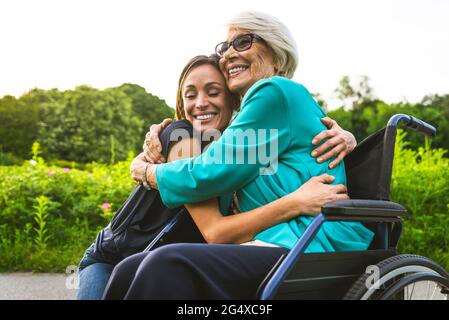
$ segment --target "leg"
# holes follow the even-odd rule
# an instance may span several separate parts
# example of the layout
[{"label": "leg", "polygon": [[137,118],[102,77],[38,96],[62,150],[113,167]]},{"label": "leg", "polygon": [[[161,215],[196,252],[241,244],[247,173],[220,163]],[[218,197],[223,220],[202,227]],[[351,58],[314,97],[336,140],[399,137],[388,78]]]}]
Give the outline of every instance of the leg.
[{"label": "leg", "polygon": [[287,253],[288,249],[280,248],[253,246],[229,245],[194,244],[173,244],[156,249],[141,262],[127,293],[124,299],[254,299],[258,286],[282,254]]},{"label": "leg", "polygon": [[147,252],[145,253],[139,253],[131,256],[125,259],[115,266],[114,270],[113,270],[108,283],[104,286],[106,287],[104,291],[103,299],[111,299],[116,300],[124,298],[128,289],[130,285],[133,280],[137,270],[140,264],[145,257],[152,252]]},{"label": "leg", "polygon": [[114,267],[112,264],[105,263],[93,257],[91,253],[94,247],[93,243],[86,251],[79,264],[79,288],[77,292],[77,300],[96,300],[101,299],[104,289]]},{"label": "leg", "polygon": [[79,274],[79,288],[77,294],[77,300],[98,300],[102,298],[104,290],[114,267],[113,265],[104,263],[93,263],[82,269]]}]

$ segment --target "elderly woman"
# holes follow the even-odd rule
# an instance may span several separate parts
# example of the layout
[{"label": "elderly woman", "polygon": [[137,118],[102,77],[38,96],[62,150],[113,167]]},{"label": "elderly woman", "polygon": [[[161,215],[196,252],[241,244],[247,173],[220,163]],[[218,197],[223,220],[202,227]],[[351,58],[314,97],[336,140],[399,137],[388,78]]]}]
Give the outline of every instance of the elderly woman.
[{"label": "elderly woman", "polygon": [[[158,188],[165,205],[172,206],[202,201],[236,190],[240,211],[248,211],[276,200],[293,191],[312,178],[325,174],[333,176],[333,184],[342,184],[346,182],[343,162],[329,169],[329,161],[318,164],[311,155],[313,148],[311,139],[325,128],[320,119],[325,115],[306,89],[301,85],[290,80],[297,66],[296,45],[287,28],[277,19],[269,15],[253,12],[245,12],[230,22],[227,40],[216,46],[216,53],[221,56],[220,66],[230,90],[241,95],[242,101],[240,112],[219,140],[215,142],[200,156],[159,165],[147,164],[145,177],[152,188]],[[131,257],[121,263],[114,272],[105,293],[105,298],[152,299],[244,299],[253,298],[258,286],[282,254],[292,248],[312,220],[308,212],[304,212],[300,217],[278,224],[259,233],[249,245],[178,244],[165,246],[145,256],[139,255]],[[373,234],[360,223],[350,222],[326,222],[310,245],[306,252],[320,252],[366,250],[371,242]],[[140,171],[135,173],[136,177],[142,176]]]}]

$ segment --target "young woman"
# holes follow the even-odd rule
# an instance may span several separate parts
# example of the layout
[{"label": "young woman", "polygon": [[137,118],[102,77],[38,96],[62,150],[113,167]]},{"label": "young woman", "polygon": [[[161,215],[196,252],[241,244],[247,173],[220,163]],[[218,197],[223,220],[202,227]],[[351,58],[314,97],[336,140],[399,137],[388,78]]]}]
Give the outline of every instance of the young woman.
[{"label": "young woman", "polygon": [[[248,212],[248,220],[251,215],[250,211],[279,202],[295,190],[301,193],[295,210],[286,215],[287,219],[252,235],[252,239],[260,241],[251,246],[211,244],[175,244],[166,246],[149,253],[134,255],[121,262],[114,270],[105,292],[105,298],[146,299],[226,299],[253,298],[258,286],[280,256],[292,248],[313,218],[305,216],[319,212],[319,206],[310,210],[300,206],[343,198],[345,178],[344,164],[340,163],[333,168],[329,168],[329,161],[318,164],[311,155],[313,147],[311,139],[325,129],[320,120],[324,114],[306,89],[301,85],[290,80],[296,68],[297,61],[296,46],[287,28],[276,18],[261,13],[247,12],[232,21],[229,27],[228,39],[217,46],[217,54],[221,56],[220,67],[231,91],[243,97],[239,113],[218,141],[214,142],[199,156],[163,164],[145,164],[146,178],[153,188],[158,188],[165,204],[169,206],[206,201],[236,190],[241,210]],[[307,252],[321,252],[353,250],[366,250],[374,235],[360,223],[346,222],[326,222],[310,245]],[[254,162],[248,160],[254,154],[260,156],[259,150],[270,150],[273,145],[275,151],[267,162],[259,158]],[[255,140],[241,139],[241,133],[262,132]],[[134,179],[142,178],[143,166],[135,165],[132,170]],[[228,154],[244,156],[245,161],[226,161],[223,157]],[[332,182],[330,175],[335,176],[334,185],[309,186],[316,182]],[[327,188],[334,188],[335,193],[325,199],[321,199]],[[203,219],[212,216],[208,210],[197,215]],[[233,226],[243,232],[250,223]],[[223,217],[212,225],[224,223],[227,217]],[[217,163],[217,155],[222,155],[221,163]],[[268,217],[279,217],[274,211]],[[233,232],[231,227],[225,233]]]},{"label": "young woman", "polygon": [[[178,90],[176,111],[179,121],[172,123],[164,129],[161,135],[163,155],[170,161],[200,154],[206,143],[199,141],[200,134],[193,134],[215,131],[219,134],[227,127],[234,111],[238,106],[240,101],[237,96],[230,93],[219,67],[216,57],[197,56],[189,61],[180,75]],[[299,199],[305,198],[300,194],[304,191],[297,191],[287,197],[263,207],[235,216],[225,216],[229,213],[232,197],[232,193],[198,204],[186,205],[206,241],[210,243],[239,243],[250,241],[254,235],[265,229],[278,223],[290,219],[302,210],[310,210],[305,207],[299,207]],[[86,252],[80,264],[80,287],[78,293],[78,299],[99,299],[102,295],[107,282],[114,266],[110,263],[93,258],[91,254],[92,246]],[[309,185],[323,195],[322,199],[336,193],[335,188],[318,182]],[[140,154],[133,162],[133,167],[142,165],[145,160],[144,154]],[[186,138],[178,142],[171,141],[171,135],[175,138],[182,135]],[[321,202],[309,202],[309,205],[320,206]],[[341,131],[340,136],[346,134]]]}]

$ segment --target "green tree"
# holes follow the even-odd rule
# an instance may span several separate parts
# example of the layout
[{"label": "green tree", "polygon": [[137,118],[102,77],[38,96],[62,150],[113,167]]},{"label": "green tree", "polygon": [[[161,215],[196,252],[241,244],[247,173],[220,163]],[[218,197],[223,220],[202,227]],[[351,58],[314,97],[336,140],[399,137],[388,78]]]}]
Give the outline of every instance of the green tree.
[{"label": "green tree", "polygon": [[[45,116],[39,123],[39,139],[47,157],[86,163],[92,161],[109,162],[113,152],[116,160],[122,160],[126,159],[128,151],[132,150],[142,122],[132,111],[131,100],[122,91],[112,88],[101,91],[87,86],[80,86],[73,90],[64,91],[64,99],[50,102],[46,105]],[[111,136],[113,136],[115,149],[111,151]]]},{"label": "green tree", "polygon": [[344,110],[346,109],[343,107],[341,107],[328,112],[327,111],[327,115],[332,118],[336,120],[341,127],[348,131],[352,132],[353,123],[352,116],[352,111],[348,110]]},{"label": "green tree", "polygon": [[151,124],[162,122],[161,121],[166,118],[174,118],[174,109],[168,106],[165,101],[149,93],[142,87],[135,84],[126,83],[117,88],[125,93],[129,97],[131,98],[133,112],[142,122],[135,145],[134,144],[135,151],[140,151],[143,143],[144,137],[148,130]]},{"label": "green tree", "polygon": [[[334,90],[342,104],[341,110],[334,112],[330,112],[328,115],[336,117],[336,120],[339,121],[339,116],[343,116],[344,122],[343,127],[353,133],[358,141],[363,139],[371,133],[368,131],[369,125],[369,120],[365,116],[367,109],[374,109],[377,104],[383,102],[375,98],[372,88],[369,83],[369,79],[366,75],[362,77],[356,86],[352,84],[349,76],[344,76],[340,81],[338,87]],[[348,124],[350,118],[351,126],[344,126]]]},{"label": "green tree", "polygon": [[5,96],[0,99],[0,152],[13,153],[22,158],[29,158],[29,151],[32,143],[37,137],[37,128],[38,110],[35,105],[27,104],[23,101],[12,96]]},{"label": "green tree", "polygon": [[134,84],[125,84],[119,87],[100,90],[85,86],[81,86],[75,89],[62,92],[56,89],[47,90],[33,89],[20,97],[6,96],[0,99],[0,158],[0,163],[19,163],[20,158],[25,159],[30,157],[29,151],[34,141],[39,141],[45,158],[53,160],[57,159],[84,163],[92,161],[108,162],[126,159],[129,151],[136,153],[141,150],[142,142],[150,124],[159,122],[165,118],[174,116],[174,110],[158,97],[146,92],[144,88]]},{"label": "green tree", "polygon": [[432,143],[433,147],[442,148],[449,150],[449,94],[439,96],[441,95],[431,95],[424,97],[422,101],[415,106],[416,112],[416,116],[423,120],[428,122],[435,126],[437,130],[437,134]]}]

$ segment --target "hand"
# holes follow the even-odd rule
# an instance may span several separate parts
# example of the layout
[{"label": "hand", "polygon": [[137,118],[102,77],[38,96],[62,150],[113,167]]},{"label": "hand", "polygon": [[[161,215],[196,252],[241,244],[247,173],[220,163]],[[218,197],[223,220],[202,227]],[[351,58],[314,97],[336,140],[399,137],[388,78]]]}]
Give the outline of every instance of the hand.
[{"label": "hand", "polygon": [[335,156],[337,157],[329,164],[329,168],[333,168],[344,159],[344,157],[350,153],[354,149],[357,144],[356,140],[353,134],[344,130],[338,125],[336,121],[328,117],[320,119],[326,126],[328,130],[323,131],[313,138],[312,143],[313,145],[317,145],[327,138],[327,141],[312,151],[312,157],[318,157],[317,161],[321,163]]},{"label": "hand", "polygon": [[299,214],[308,214],[315,215],[321,212],[321,209],[324,204],[331,201],[340,200],[345,200],[350,199],[346,193],[348,188],[341,184],[335,185],[329,184],[336,179],[332,176],[327,174],[323,174],[312,178],[295,191],[285,196],[290,203],[292,218],[296,217]]},{"label": "hand", "polygon": [[160,141],[159,136],[162,130],[168,126],[173,120],[168,118],[163,120],[160,124],[153,124],[149,129],[150,131],[146,134],[145,138],[145,142],[143,146],[144,156],[147,162],[152,163],[163,163],[167,161],[162,154],[162,146]]},{"label": "hand", "polygon": [[130,169],[131,175],[133,179],[137,182],[142,182],[144,168],[148,163],[148,161],[146,161],[144,153],[142,152],[131,162]]}]

